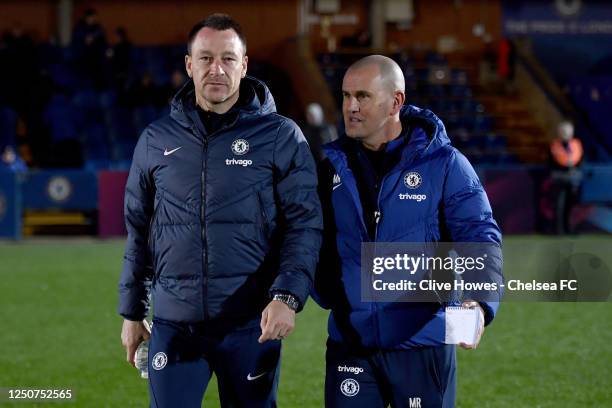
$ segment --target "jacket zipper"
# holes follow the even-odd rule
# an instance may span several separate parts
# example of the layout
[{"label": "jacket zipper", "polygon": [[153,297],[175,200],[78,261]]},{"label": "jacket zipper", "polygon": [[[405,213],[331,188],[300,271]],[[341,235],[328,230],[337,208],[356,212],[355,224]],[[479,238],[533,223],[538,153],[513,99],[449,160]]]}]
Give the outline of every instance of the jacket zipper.
[{"label": "jacket zipper", "polygon": [[203,138],[202,166],[201,179],[202,185],[201,202],[202,200],[201,209],[201,220],[202,228],[201,230],[204,254],[203,261],[203,302],[204,320],[209,320],[208,301],[208,283],[209,279],[208,272],[208,255],[207,232],[207,228],[205,216],[206,212],[206,193],[207,165],[208,141],[205,135]]},{"label": "jacket zipper", "polygon": [[207,177],[208,147],[209,139],[214,135],[231,127],[238,121],[238,117],[234,122],[229,125],[224,126],[212,133],[205,135],[201,132],[198,131],[197,126],[192,127],[192,132],[201,136],[203,144],[202,147],[202,162],[201,181],[202,185],[201,194],[201,213],[200,215],[202,228],[201,229],[201,237],[204,251],[203,262],[203,295],[202,302],[203,304],[204,320],[210,320],[210,314],[208,308],[208,291],[210,278],[208,272],[208,248],[207,235],[206,212],[206,197]]},{"label": "jacket zipper", "polygon": [[[380,201],[383,187],[389,175],[395,172],[396,167],[386,174],[383,177],[380,183],[380,188],[378,193],[377,202],[377,210],[375,214],[375,224],[376,222],[374,239],[375,251],[376,253],[376,244],[378,241],[378,229],[383,216],[380,206]],[[377,342],[378,342],[380,346],[382,342],[379,335],[380,331],[378,317],[376,312],[378,308],[375,302],[372,302],[373,307],[374,313],[373,312],[374,319],[374,323],[376,331]],[[407,159],[404,167],[409,163],[411,163],[414,155],[413,155]]]},{"label": "jacket zipper", "polygon": [[[383,187],[390,173],[389,173],[382,177],[380,184],[380,188],[378,193],[377,202],[377,210],[375,213],[375,233],[374,238],[375,254],[376,252],[376,247],[378,240],[378,229],[383,215],[380,206],[380,200]],[[379,320],[377,315],[378,309],[376,302],[372,302],[373,310],[373,314],[375,330],[376,340],[380,347],[382,343],[380,336],[379,337],[380,329]]]}]

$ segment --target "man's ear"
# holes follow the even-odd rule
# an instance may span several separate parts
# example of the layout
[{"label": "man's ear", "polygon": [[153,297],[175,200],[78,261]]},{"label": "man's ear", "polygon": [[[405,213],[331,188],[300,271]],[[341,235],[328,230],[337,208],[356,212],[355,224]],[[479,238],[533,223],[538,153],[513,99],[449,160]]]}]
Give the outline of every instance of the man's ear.
[{"label": "man's ear", "polygon": [[391,117],[392,116],[396,115],[404,104],[405,100],[405,95],[402,91],[397,91],[394,93],[393,104],[391,113]]},{"label": "man's ear", "polygon": [[242,66],[242,71],[241,78],[243,78],[246,76],[247,70],[248,60],[248,56],[245,55],[243,59]]},{"label": "man's ear", "polygon": [[190,55],[185,55],[185,67],[187,74],[189,78],[192,78],[192,59]]}]

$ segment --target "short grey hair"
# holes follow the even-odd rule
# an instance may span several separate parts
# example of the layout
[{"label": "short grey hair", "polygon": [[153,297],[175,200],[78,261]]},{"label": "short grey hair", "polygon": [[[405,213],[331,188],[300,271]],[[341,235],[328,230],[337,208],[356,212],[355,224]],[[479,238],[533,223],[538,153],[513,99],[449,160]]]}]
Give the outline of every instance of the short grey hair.
[{"label": "short grey hair", "polygon": [[354,63],[348,68],[347,72],[358,69],[374,65],[378,66],[382,79],[389,87],[394,92],[399,91],[403,93],[405,92],[405,82],[403,73],[399,65],[391,58],[381,55],[370,55],[360,59]]}]

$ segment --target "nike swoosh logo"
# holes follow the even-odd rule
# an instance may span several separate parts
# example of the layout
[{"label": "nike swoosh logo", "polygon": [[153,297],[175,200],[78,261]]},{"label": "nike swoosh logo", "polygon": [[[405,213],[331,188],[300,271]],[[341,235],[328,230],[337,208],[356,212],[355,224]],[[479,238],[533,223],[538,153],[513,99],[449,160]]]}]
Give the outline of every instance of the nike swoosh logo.
[{"label": "nike swoosh logo", "polygon": [[178,147],[169,151],[166,148],[164,151],[164,156],[166,156],[170,155],[178,150],[182,148],[182,146],[181,146],[179,147]]},{"label": "nike swoosh logo", "polygon": [[265,372],[262,373],[256,376],[251,376],[250,373],[247,375],[247,379],[248,381],[252,381],[265,375],[267,373]]},{"label": "nike swoosh logo", "polygon": [[333,185],[332,191],[333,191],[342,185],[342,183],[338,184],[334,186]]}]

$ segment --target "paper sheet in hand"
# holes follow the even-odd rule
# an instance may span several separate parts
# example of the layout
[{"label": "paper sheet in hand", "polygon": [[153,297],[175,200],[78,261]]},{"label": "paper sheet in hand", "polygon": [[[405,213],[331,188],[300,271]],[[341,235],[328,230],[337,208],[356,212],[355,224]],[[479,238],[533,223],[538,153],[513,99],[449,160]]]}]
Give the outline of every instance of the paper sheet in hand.
[{"label": "paper sheet in hand", "polygon": [[454,344],[463,343],[471,345],[475,343],[478,332],[479,320],[479,308],[474,308],[472,309],[460,307],[448,307],[445,309],[446,315],[446,323],[445,344]]}]

